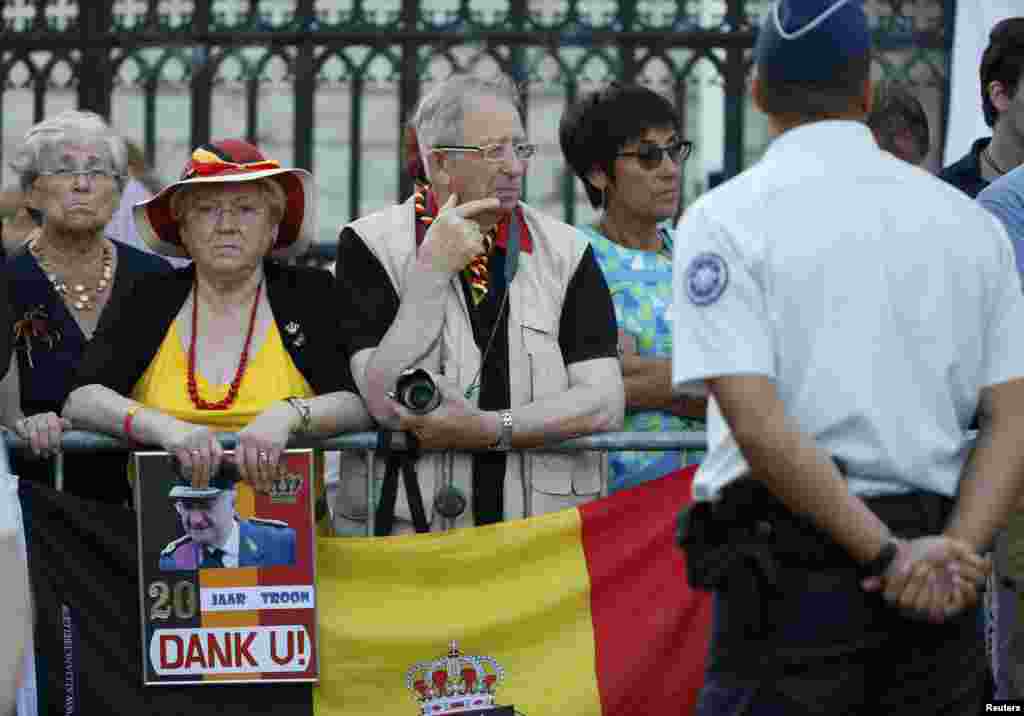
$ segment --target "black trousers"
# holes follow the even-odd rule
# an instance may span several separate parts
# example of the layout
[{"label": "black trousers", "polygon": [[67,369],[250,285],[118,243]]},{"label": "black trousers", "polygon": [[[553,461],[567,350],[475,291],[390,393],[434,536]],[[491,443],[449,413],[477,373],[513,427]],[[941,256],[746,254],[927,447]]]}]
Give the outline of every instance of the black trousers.
[{"label": "black trousers", "polygon": [[[978,628],[979,606],[971,609],[944,623],[934,624],[905,617],[877,594],[863,592],[855,563],[842,557],[831,564],[809,566],[781,561],[776,588],[758,595],[762,628],[753,636],[749,630],[750,592],[723,588],[714,593],[714,620],[706,680],[698,706],[698,716],[815,716],[827,714],[863,716],[883,714],[964,716],[981,712],[986,698],[986,656],[983,637]],[[909,538],[941,532],[952,503],[936,511],[934,497],[909,496],[866,501],[896,534]]]},{"label": "black trousers", "polygon": [[[751,646],[750,656],[759,651],[765,655],[760,665],[714,664],[709,668],[697,708],[698,716],[816,716],[835,713],[847,716],[875,716],[886,714],[917,716],[965,716],[982,713],[983,704],[988,697],[984,645],[978,633],[976,609],[950,625],[934,625],[906,620],[890,637],[873,644],[805,660],[772,659],[770,642]],[[858,626],[848,621],[850,643],[859,640]],[[833,600],[821,601],[822,608],[831,608]],[[808,614],[810,623],[824,615]],[[712,640],[720,638],[717,623]],[[815,600],[804,599],[805,606]]]}]

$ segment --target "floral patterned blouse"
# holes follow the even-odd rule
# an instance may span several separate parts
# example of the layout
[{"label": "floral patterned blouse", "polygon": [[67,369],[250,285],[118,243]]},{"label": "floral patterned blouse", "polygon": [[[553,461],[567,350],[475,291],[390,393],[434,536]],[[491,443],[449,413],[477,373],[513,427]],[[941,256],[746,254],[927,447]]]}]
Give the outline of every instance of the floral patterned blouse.
[{"label": "floral patterned blouse", "polygon": [[[588,238],[603,272],[612,296],[619,328],[634,338],[640,356],[672,358],[672,284],[671,231],[665,224],[660,228],[668,251],[654,252],[630,249],[605,238],[594,225],[578,227]],[[609,453],[609,490],[614,491],[636,485],[701,460],[704,454],[703,450],[684,450],[676,452],[622,451]],[[704,431],[705,421],[678,417],[668,412],[652,410],[627,411],[623,430],[628,431]]]}]

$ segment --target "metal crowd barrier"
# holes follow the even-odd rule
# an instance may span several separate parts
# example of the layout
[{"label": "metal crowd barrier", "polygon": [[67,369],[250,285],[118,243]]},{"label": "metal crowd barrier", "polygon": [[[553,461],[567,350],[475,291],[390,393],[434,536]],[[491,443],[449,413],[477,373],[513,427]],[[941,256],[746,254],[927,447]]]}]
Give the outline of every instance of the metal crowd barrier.
[{"label": "metal crowd barrier", "polygon": [[[686,449],[704,449],[706,445],[706,433],[699,431],[677,432],[619,432],[601,433],[543,446],[544,451],[571,452],[583,450],[612,451],[670,451]],[[64,452],[107,452],[132,450],[159,449],[155,447],[140,447],[103,434],[81,431],[69,431],[63,434],[62,445],[64,451],[54,458],[54,484],[57,490],[62,490],[64,482]],[[289,447],[316,447],[333,451],[366,451],[368,474],[374,475],[374,464],[380,434],[373,432],[343,434],[325,439],[299,439],[290,443]],[[0,453],[0,470],[8,463],[7,450],[28,450],[28,443],[10,431],[4,431],[4,448]],[[404,433],[392,433],[391,450],[402,451],[408,448]],[[218,437],[224,449],[233,449],[238,441],[235,433],[220,433]],[[608,489],[607,461],[601,461],[601,494],[606,496]],[[374,503],[373,480],[367,480],[367,506]],[[367,517],[367,533],[373,534],[374,509],[370,508]],[[527,504],[527,516],[533,512]]]}]

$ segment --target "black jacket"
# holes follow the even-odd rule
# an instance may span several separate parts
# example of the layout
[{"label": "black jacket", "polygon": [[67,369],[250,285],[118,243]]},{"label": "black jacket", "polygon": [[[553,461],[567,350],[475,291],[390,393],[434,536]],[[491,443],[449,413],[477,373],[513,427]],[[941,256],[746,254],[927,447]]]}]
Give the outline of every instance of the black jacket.
[{"label": "black jacket", "polygon": [[[128,296],[106,310],[75,374],[74,388],[99,383],[127,397],[155,357],[172,323],[187,298],[196,277],[192,264],[165,275],[157,276],[137,282]],[[287,266],[268,260],[264,265],[266,279],[265,290],[285,347],[299,371],[318,395],[343,390],[358,393],[353,381],[339,323],[334,281],[330,273],[320,269]]]},{"label": "black jacket", "polygon": [[967,154],[959,160],[943,169],[938,175],[939,178],[960,189],[971,198],[975,198],[989,183],[981,176],[980,154],[988,145],[991,140],[990,136],[976,140]]}]

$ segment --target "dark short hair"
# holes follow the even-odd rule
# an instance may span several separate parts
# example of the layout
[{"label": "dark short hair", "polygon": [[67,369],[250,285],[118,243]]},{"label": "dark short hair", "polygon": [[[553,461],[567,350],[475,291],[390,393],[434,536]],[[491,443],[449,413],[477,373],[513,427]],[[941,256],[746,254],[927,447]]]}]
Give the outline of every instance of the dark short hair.
[{"label": "dark short hair", "polygon": [[871,64],[871,53],[864,53],[854,57],[837,67],[836,71],[825,81],[789,81],[766,77],[759,72],[759,82],[761,90],[762,109],[769,115],[789,115],[813,119],[827,118],[845,114],[862,95],[865,82],[870,78]]},{"label": "dark short hair", "polygon": [[903,85],[893,82],[881,82],[876,85],[872,110],[867,119],[867,123],[876,136],[882,149],[891,151],[893,138],[900,132],[907,131],[916,142],[919,162],[928,152],[930,147],[929,122],[923,107],[917,97]]},{"label": "dark short hair", "polygon": [[1015,17],[1006,19],[994,25],[989,36],[989,44],[983,53],[980,69],[982,103],[985,120],[988,126],[993,127],[998,119],[998,111],[994,106],[989,95],[988,86],[992,81],[997,81],[1004,85],[1008,94],[1014,95],[1017,91],[1021,78],[1024,73],[1024,17]]},{"label": "dark short hair", "polygon": [[605,88],[588,93],[566,108],[560,120],[559,139],[564,158],[583,183],[591,205],[596,208],[602,204],[602,193],[590,183],[587,175],[596,168],[603,169],[610,179],[614,179],[614,163],[616,156],[628,143],[639,139],[648,129],[669,128],[681,133],[681,119],[674,107],[665,97],[643,86],[613,82]]}]

